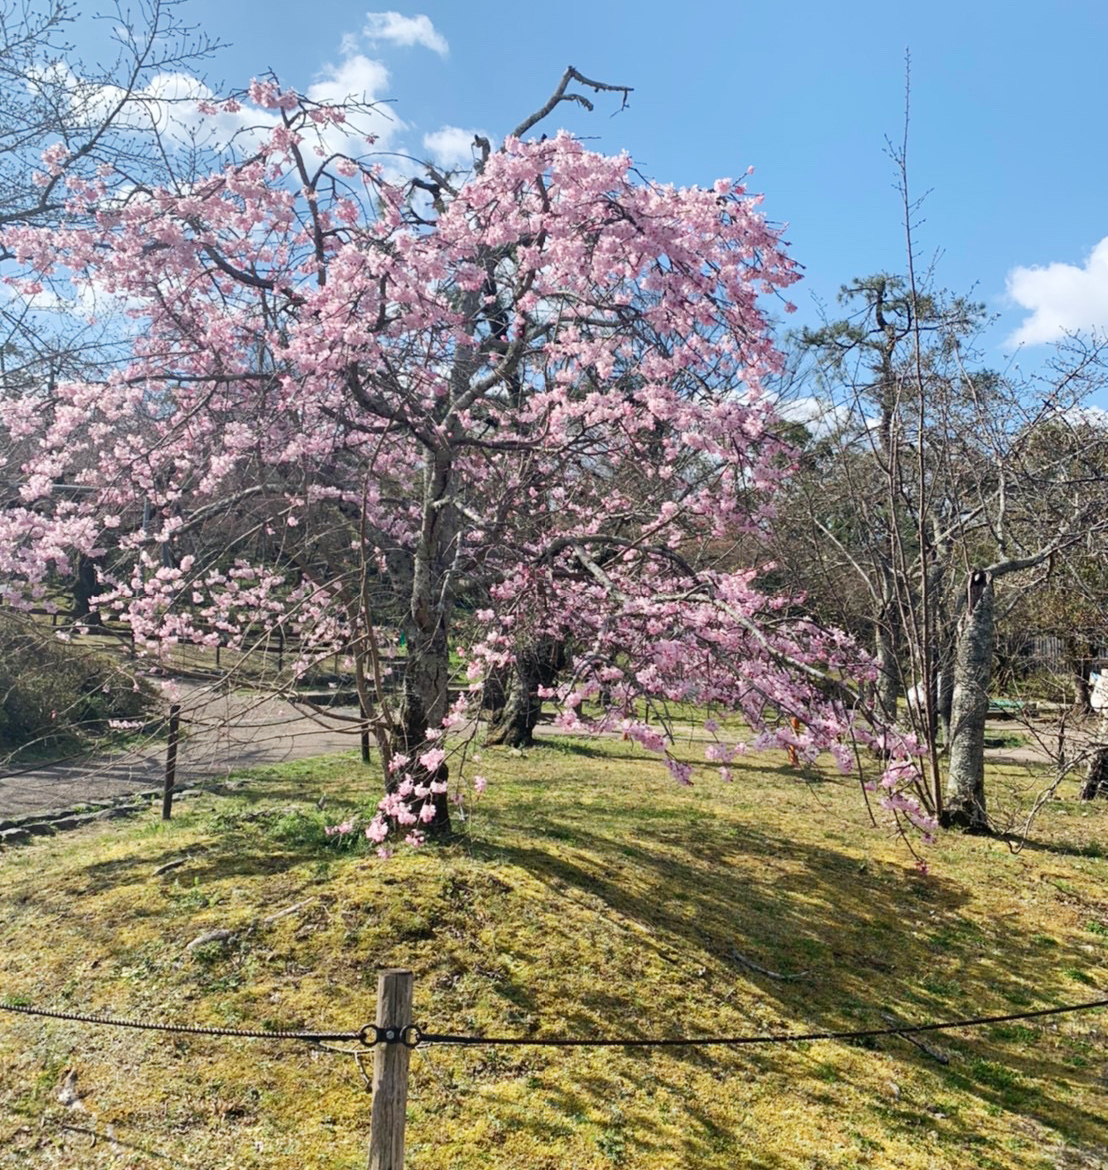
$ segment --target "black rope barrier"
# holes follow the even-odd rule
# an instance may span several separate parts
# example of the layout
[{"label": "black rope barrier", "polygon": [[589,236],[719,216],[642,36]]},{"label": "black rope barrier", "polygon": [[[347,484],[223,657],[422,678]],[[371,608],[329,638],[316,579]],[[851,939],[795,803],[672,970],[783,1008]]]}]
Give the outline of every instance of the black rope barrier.
[{"label": "black rope barrier", "polygon": [[415,1025],[382,1027],[370,1023],[355,1031],[329,1032],[302,1030],[251,1030],[130,1020],[0,1003],[0,1011],[83,1023],[190,1035],[313,1042],[336,1041],[358,1041],[368,1048],[380,1043],[416,1048],[422,1044],[466,1046],[520,1046],[565,1048],[602,1047],[641,1048],[739,1046],[832,1040],[848,1041],[982,1026],[1054,1016],[1108,1007],[1108,998],[1068,1005],[1000,1015],[980,1016],[918,1024],[904,1023],[878,1028],[800,1033],[774,1033],[757,1035],[656,1038],[616,1038],[594,1037],[552,1038],[480,1036],[431,1032]]},{"label": "black rope barrier", "polygon": [[[382,1041],[393,1042],[394,1037],[385,1035],[386,1030],[369,1024],[356,1031],[336,1032],[323,1032],[300,1030],[239,1029],[121,1019],[99,1015],[91,1015],[0,1003],[0,1010],[32,1016],[100,1025],[183,1034],[258,1039],[293,1040],[312,1042],[358,1040],[369,1046]],[[387,1029],[391,1034],[396,1029]]]},{"label": "black rope barrier", "polygon": [[1108,998],[1072,1005],[1003,1015],[971,1017],[955,1020],[917,1024],[898,1024],[881,1028],[801,1033],[785,1033],[730,1037],[656,1038],[562,1038],[486,1037],[427,1032],[418,1028],[414,1029],[414,1043],[478,1046],[618,1047],[737,1046],[827,1040],[854,1040],[887,1036],[898,1036],[1030,1019],[1108,1007]]}]

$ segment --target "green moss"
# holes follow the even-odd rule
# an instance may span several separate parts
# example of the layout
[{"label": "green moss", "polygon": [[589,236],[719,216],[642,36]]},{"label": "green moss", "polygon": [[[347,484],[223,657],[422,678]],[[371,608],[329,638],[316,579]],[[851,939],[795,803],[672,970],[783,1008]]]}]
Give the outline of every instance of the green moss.
[{"label": "green moss", "polygon": [[[373,1018],[377,970],[400,965],[415,971],[415,1019],[427,1029],[529,1036],[702,1035],[881,1026],[885,1011],[918,1021],[1067,1001],[1059,969],[1103,979],[1087,925],[1102,904],[1102,875],[1074,850],[1074,824],[1091,840],[1105,832],[1108,809],[1075,822],[1047,808],[1036,829],[1045,863],[974,838],[944,837],[929,856],[933,875],[920,881],[895,841],[867,828],[851,784],[822,784],[818,804],[771,759],[751,758],[738,784],[680,789],[623,743],[566,741],[518,755],[484,751],[489,788],[450,845],[400,853],[390,862],[334,849],[323,827],[368,804],[366,772],[355,760],[331,759],[264,770],[232,797],[202,796],[172,821],[104,824],[0,855],[0,993],[49,1006],[237,1027],[355,1029]],[[1024,1111],[1051,1140],[1081,1150],[1102,1143],[1093,1018],[1059,1016],[1056,1028],[1013,1023],[926,1038],[952,1060],[946,1067],[903,1039],[704,1050],[425,1048],[412,1055],[408,1163],[413,1169],[767,1167],[878,1165],[949,1170],[989,1160],[1020,1170],[1040,1165],[1044,1141],[1025,1140]],[[0,1014],[0,1165],[117,1167],[107,1133],[179,1164],[279,1170],[363,1164],[370,1104],[352,1056],[299,1045],[129,1033]],[[64,1128],[73,1117],[57,1100],[57,1083],[65,1068],[78,1067],[97,1144]],[[233,937],[185,950],[193,939],[220,928]],[[158,866],[184,856],[186,865],[156,877]]]}]

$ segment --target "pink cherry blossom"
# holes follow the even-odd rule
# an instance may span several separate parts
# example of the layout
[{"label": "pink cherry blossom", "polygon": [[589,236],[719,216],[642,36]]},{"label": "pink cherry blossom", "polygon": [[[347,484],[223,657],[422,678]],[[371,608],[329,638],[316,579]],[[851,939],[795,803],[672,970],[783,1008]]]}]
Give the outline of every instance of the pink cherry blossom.
[{"label": "pink cherry blossom", "polygon": [[[563,731],[613,731],[661,757],[677,782],[691,783],[695,765],[676,758],[659,703],[677,702],[740,715],[751,731],[734,737],[712,722],[705,764],[731,765],[749,746],[792,750],[801,764],[829,750],[840,768],[852,767],[850,736],[881,746],[891,759],[879,792],[890,815],[931,833],[929,815],[913,798],[918,748],[892,728],[875,727],[850,687],[874,678],[873,664],[848,637],[805,619],[802,599],[766,593],[756,554],[740,565],[722,554],[740,538],[753,549],[773,521],[773,496],[793,464],[765,387],[782,366],[761,301],[799,279],[779,235],[741,182],[681,187],[645,181],[627,155],[602,156],[564,132],[535,142],[510,139],[479,170],[427,206],[413,204],[411,183],[345,155],[315,156],[321,135],[345,116],[265,79],[252,82],[248,98],[273,119],[259,146],[179,188],[153,186],[129,201],[109,200],[110,175],[72,184],[72,221],[58,228],[10,226],[1,233],[13,286],[101,291],[128,305],[129,342],[112,360],[53,387],[48,410],[33,396],[0,402],[0,422],[18,453],[19,498],[0,512],[0,599],[29,607],[82,556],[101,565],[97,606],[128,624],[141,651],[192,643],[246,653],[254,646],[295,641],[292,680],[339,655],[371,690],[390,661],[401,676],[372,714],[383,745],[385,794],[364,834],[383,849],[397,830],[414,844],[442,825],[450,803],[446,740],[476,726],[482,680],[513,671],[540,645],[569,647],[560,680],[541,682],[541,697],[559,696]],[[451,641],[464,633],[463,689],[451,693]],[[204,103],[208,117],[239,108],[234,101]],[[56,150],[43,161],[48,174],[65,161]]]}]

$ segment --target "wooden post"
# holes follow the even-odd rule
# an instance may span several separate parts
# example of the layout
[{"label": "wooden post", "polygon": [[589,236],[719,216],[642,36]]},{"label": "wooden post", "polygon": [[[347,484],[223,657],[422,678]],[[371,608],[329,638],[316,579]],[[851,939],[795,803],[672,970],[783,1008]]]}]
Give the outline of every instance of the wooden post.
[{"label": "wooden post", "polygon": [[369,724],[366,718],[366,712],[364,703],[361,694],[359,694],[359,710],[362,721],[360,725],[360,736],[361,758],[364,765],[370,763],[370,731]]},{"label": "wooden post", "polygon": [[176,769],[177,752],[179,739],[180,704],[175,703],[170,706],[169,726],[162,808],[162,820],[167,821],[171,819],[171,812]]},{"label": "wooden post", "polygon": [[[382,1043],[375,1048],[372,1087],[371,1131],[368,1170],[403,1170],[404,1144],[410,1049],[402,1043]],[[411,1024],[413,975],[410,970],[392,969],[379,972],[376,1023],[379,1028],[401,1030]]]}]

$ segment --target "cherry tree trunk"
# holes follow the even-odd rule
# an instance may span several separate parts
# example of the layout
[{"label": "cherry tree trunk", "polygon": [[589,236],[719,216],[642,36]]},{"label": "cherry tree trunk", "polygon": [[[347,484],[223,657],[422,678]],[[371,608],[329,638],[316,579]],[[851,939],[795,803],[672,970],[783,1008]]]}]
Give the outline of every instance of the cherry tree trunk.
[{"label": "cherry tree trunk", "polygon": [[503,701],[498,710],[493,713],[486,739],[487,744],[523,748],[534,744],[534,731],[541,714],[543,701],[538,692],[540,688],[552,686],[566,663],[566,653],[564,643],[547,638],[517,654],[504,688]]},{"label": "cherry tree trunk", "polygon": [[[410,602],[404,623],[407,654],[405,665],[396,740],[392,748],[410,758],[409,769],[416,777],[446,785],[449,767],[444,761],[431,771],[419,764],[419,757],[441,744],[439,739],[428,739],[428,730],[441,733],[449,702],[450,673],[448,623],[454,605],[448,577],[449,551],[455,535],[450,508],[442,506],[450,489],[452,468],[448,451],[437,451],[429,457],[424,469],[423,500],[423,520],[412,561],[394,559],[390,568],[395,581],[408,587]],[[435,818],[421,826],[424,832],[439,836],[451,829],[446,792],[434,794]],[[386,778],[390,791],[398,782],[398,776]]]},{"label": "cherry tree trunk", "polygon": [[950,733],[950,756],[942,822],[945,827],[959,827],[971,832],[989,832],[984,785],[984,744],[995,627],[994,589],[992,573],[976,571],[970,575],[966,610],[958,629],[955,654]]},{"label": "cherry tree trunk", "polygon": [[[410,616],[404,625],[407,651],[397,730],[391,746],[393,753],[401,753],[409,758],[412,766],[417,766],[419,757],[438,744],[427,739],[427,730],[441,728],[447,705],[449,677],[449,656],[447,630],[444,620],[433,621],[428,629]],[[433,797],[435,809],[434,819],[421,826],[425,832],[435,835],[450,832],[450,821],[446,794],[437,794]],[[421,769],[427,779],[446,784],[449,774],[448,766],[444,761],[431,773]],[[394,792],[399,782],[397,775],[386,777],[386,789]]]},{"label": "cherry tree trunk", "polygon": [[92,608],[92,603],[99,586],[96,569],[97,561],[83,554],[79,554],[76,563],[76,570],[71,588],[72,604],[72,616],[86,625],[101,625],[101,616]]},{"label": "cherry tree trunk", "polygon": [[428,748],[427,729],[440,727],[446,711],[449,679],[449,659],[447,633],[444,621],[434,622],[430,629],[423,629],[413,620],[405,622],[407,653],[401,698],[399,742],[394,746],[406,754],[425,752]]},{"label": "cherry tree trunk", "polygon": [[508,688],[510,684],[510,673],[507,667],[498,667],[489,670],[483,682],[481,704],[482,711],[487,713],[490,726],[499,721],[506,705]]}]

